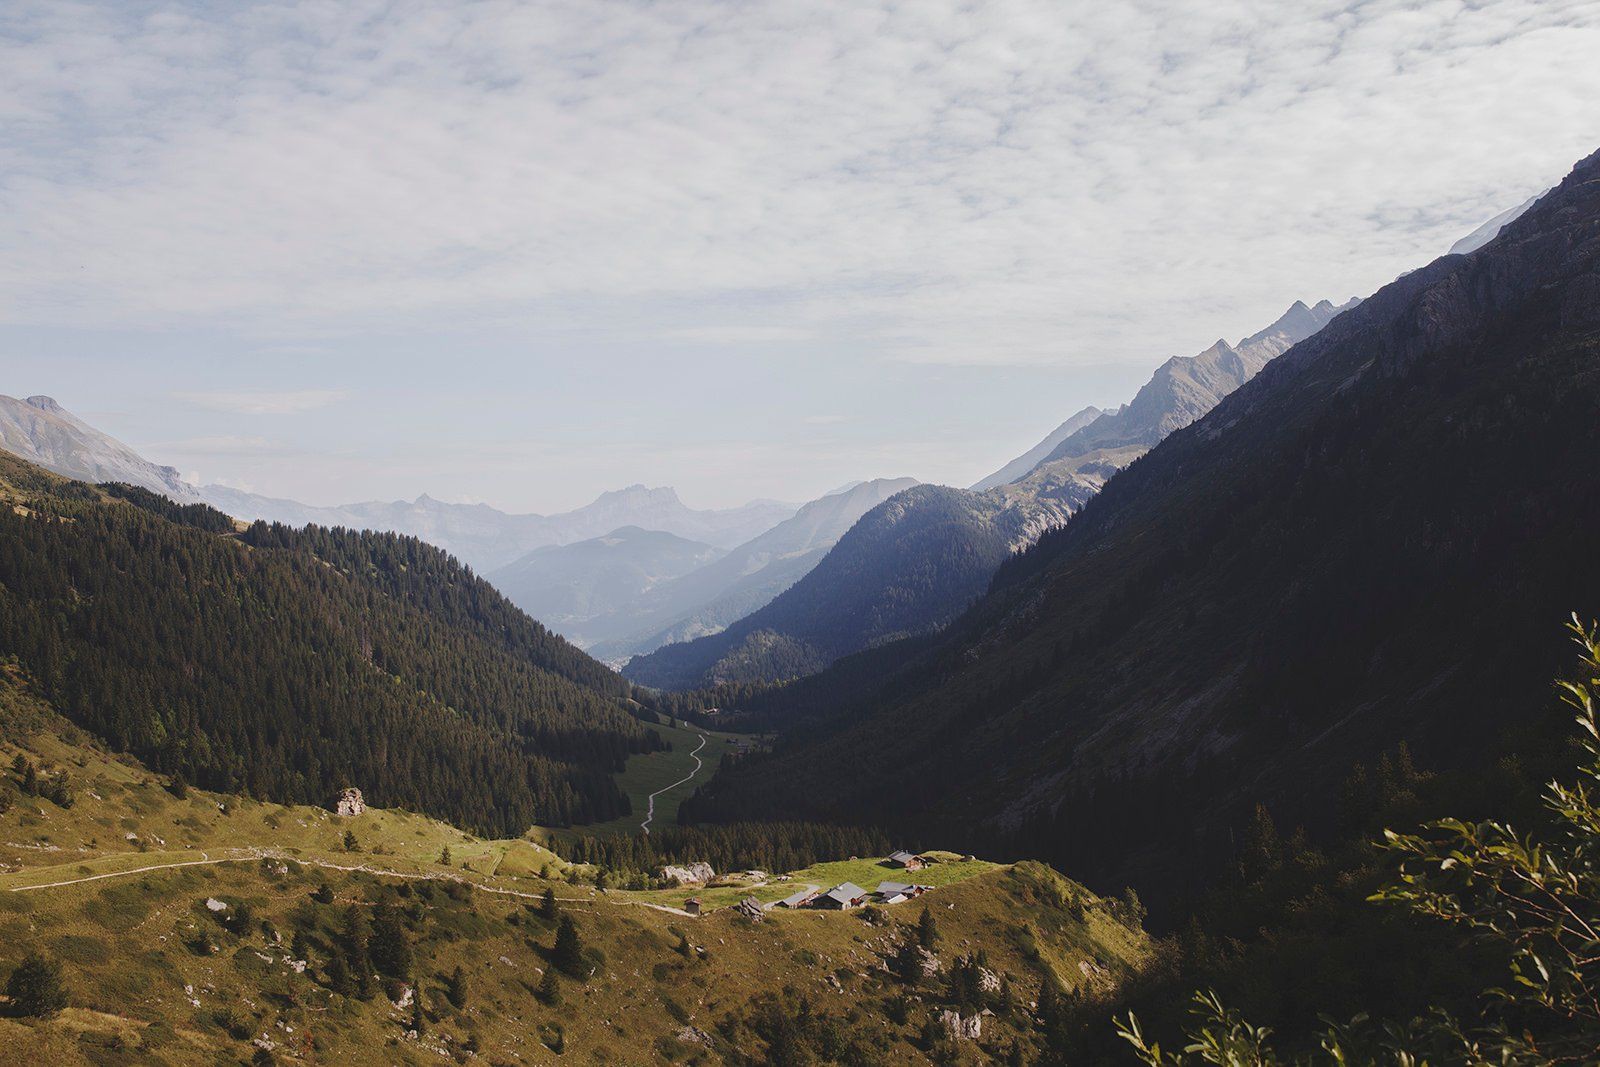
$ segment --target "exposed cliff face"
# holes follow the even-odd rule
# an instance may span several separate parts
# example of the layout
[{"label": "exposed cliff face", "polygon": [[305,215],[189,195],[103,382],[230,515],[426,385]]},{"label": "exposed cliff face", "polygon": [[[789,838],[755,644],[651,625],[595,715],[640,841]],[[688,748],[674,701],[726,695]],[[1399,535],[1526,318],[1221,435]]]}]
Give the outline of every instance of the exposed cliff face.
[{"label": "exposed cliff face", "polygon": [[47,396],[35,396],[22,400],[0,395],[0,448],[62,476],[93,483],[122,482],[140,486],[184,504],[201,502],[199,492],[183,481],[177,469],[150,463],[126,445],[84,423]]}]

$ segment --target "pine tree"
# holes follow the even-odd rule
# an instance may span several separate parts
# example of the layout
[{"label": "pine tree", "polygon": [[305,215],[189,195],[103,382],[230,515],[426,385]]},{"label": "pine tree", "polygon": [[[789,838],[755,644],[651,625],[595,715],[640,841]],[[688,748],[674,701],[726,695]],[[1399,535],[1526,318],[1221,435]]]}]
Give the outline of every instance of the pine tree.
[{"label": "pine tree", "polygon": [[6,992],[14,1012],[24,1016],[43,1016],[53,1014],[66,1006],[68,998],[59,963],[36,952],[29,952],[13,971],[6,984]]},{"label": "pine tree", "polygon": [[445,981],[445,987],[446,997],[450,1004],[458,1010],[463,1009],[467,1003],[468,993],[468,978],[462,967],[459,963]]},{"label": "pine tree", "polygon": [[929,908],[925,905],[918,921],[917,934],[918,942],[923,948],[931,950],[939,939],[939,934],[936,921]]},{"label": "pine tree", "polygon": [[369,998],[372,991],[372,966],[369,952],[368,929],[358,907],[353,904],[346,909],[340,935],[339,949],[347,966],[354,988],[355,995],[363,999]]},{"label": "pine tree", "polygon": [[908,985],[917,986],[923,979],[922,954],[917,943],[912,941],[906,941],[898,949],[892,961],[892,968],[897,976]]},{"label": "pine tree", "polygon": [[438,861],[439,865],[451,866],[453,862],[450,848],[447,845],[442,848]]},{"label": "pine tree", "polygon": [[348,996],[354,992],[354,986],[351,978],[350,969],[342,952],[335,951],[331,956],[326,967],[326,983],[329,989],[341,995]]},{"label": "pine tree", "polygon": [[1059,993],[1053,980],[1047,975],[1042,981],[1037,1001],[1036,1012],[1039,1022],[1044,1029],[1049,1030],[1055,1026],[1061,1014],[1061,1003]]},{"label": "pine tree", "polygon": [[546,968],[542,979],[537,990],[537,996],[545,1004],[549,1006],[557,1006],[560,1001],[560,990],[554,966]]},{"label": "pine tree", "polygon": [[563,915],[559,925],[551,957],[553,965],[571,977],[582,978],[586,970],[582,939],[571,916]]},{"label": "pine tree", "polygon": [[412,964],[412,953],[406,933],[396,912],[387,902],[381,901],[374,907],[369,944],[369,951],[373,964],[382,975],[398,979],[407,979],[410,975]]},{"label": "pine tree", "polygon": [[559,916],[559,907],[553,889],[548,887],[544,891],[541,901],[540,912],[545,919],[553,921]]}]

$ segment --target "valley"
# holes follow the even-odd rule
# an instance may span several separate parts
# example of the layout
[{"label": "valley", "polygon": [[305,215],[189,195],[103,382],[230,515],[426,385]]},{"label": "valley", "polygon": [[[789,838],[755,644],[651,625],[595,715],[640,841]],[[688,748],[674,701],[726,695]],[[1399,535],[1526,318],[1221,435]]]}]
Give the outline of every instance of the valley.
[{"label": "valley", "polygon": [[1600,1],[1322,5],[623,2],[19,2],[0,15],[0,1066],[4,1067],[1569,1067],[1600,1064],[1600,68]]},{"label": "valley", "polygon": [[714,771],[725,755],[739,752],[758,741],[754,736],[711,731],[688,725],[669,726],[655,728],[672,749],[630,756],[624,771],[617,778],[617,784],[630,801],[631,813],[613,820],[584,826],[583,833],[593,835],[638,832],[642,827],[644,818],[652,812],[664,824],[675,824],[678,806]]}]

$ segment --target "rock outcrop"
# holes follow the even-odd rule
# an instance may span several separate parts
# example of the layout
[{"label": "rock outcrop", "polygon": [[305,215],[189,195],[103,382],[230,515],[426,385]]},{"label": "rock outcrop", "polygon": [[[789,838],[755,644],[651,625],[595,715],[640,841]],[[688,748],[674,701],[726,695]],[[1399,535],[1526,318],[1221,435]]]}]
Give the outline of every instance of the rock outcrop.
[{"label": "rock outcrop", "polygon": [[366,809],[361,791],[357,788],[351,787],[344,789],[335,805],[336,814],[343,817],[354,817],[362,815]]},{"label": "rock outcrop", "polygon": [[681,866],[664,866],[660,872],[661,879],[670,886],[704,885],[715,877],[715,871],[709,863],[697,862]]},{"label": "rock outcrop", "polygon": [[963,1018],[957,1011],[946,1009],[939,1015],[939,1022],[952,1040],[976,1040],[981,1037],[982,1019],[980,1015],[975,1015],[969,1018]]}]

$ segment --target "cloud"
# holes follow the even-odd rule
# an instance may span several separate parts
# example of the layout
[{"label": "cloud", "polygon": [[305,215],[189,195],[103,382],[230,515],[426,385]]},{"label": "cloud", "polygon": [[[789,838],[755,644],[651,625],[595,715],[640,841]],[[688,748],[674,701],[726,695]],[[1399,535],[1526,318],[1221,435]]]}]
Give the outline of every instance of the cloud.
[{"label": "cloud", "polygon": [[152,443],[146,446],[151,451],[166,454],[241,455],[286,455],[293,451],[286,444],[258,436],[232,435],[216,435],[195,437],[178,440]]},{"label": "cloud", "polygon": [[[325,407],[342,400],[346,394],[335,390],[301,390],[282,392],[180,392],[173,394],[179,400],[205,409],[243,415],[293,415]],[[235,443],[247,439],[239,438],[227,438]],[[256,442],[262,439],[250,438]]]},{"label": "cloud", "polygon": [[1087,5],[1027,0],[728,5],[702,0],[636,5],[554,0],[525,4],[358,0],[340,4],[138,5],[21,0],[0,21],[0,316],[12,322],[287,332],[410,330],[492,320],[537,335],[660,336],[708,346],[845,337],[884,359],[960,364],[1145,362],[1261,325],[1291,301],[1365,293],[1551,181],[1600,142],[1600,11],[1591,0],[1265,4],[1244,0]]},{"label": "cloud", "polygon": [[842,423],[845,419],[844,415],[834,414],[813,414],[815,415],[806,416],[803,421],[809,425],[830,425]]}]

